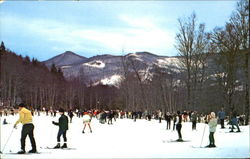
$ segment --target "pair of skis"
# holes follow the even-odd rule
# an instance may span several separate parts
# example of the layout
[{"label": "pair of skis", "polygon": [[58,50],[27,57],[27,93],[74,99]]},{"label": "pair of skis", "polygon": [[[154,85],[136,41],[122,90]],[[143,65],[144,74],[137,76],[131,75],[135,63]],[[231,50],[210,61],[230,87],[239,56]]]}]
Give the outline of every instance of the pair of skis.
[{"label": "pair of skis", "polygon": [[[43,154],[51,154],[51,152],[41,152],[31,153],[27,153],[21,154],[13,152],[9,151],[11,152],[4,153],[0,153],[2,154],[17,155],[28,155]],[[63,150],[76,150],[76,148],[58,148],[44,147],[39,147],[42,149],[48,149]]]}]

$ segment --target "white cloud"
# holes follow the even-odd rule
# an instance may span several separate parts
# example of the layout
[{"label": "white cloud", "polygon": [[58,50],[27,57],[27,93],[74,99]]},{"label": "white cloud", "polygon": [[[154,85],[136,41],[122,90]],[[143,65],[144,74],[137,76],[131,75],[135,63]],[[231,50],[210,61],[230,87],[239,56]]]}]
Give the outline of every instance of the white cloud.
[{"label": "white cloud", "polygon": [[[58,51],[63,51],[68,50],[77,51],[94,50],[98,50],[102,49],[112,54],[117,54],[121,53],[122,48],[127,52],[148,51],[159,54],[168,53],[169,49],[173,48],[174,40],[174,33],[167,30],[158,26],[159,20],[155,18],[149,17],[131,17],[123,15],[119,17],[122,22],[128,25],[128,27],[118,28],[104,28],[100,26],[98,29],[90,26],[67,24],[61,22],[44,19],[27,19],[11,16],[5,16],[3,23],[15,26],[18,25],[20,29],[30,33],[29,37],[30,36],[38,36],[45,40],[51,41],[51,49]],[[91,43],[100,48],[93,48],[93,46],[87,46]]]}]

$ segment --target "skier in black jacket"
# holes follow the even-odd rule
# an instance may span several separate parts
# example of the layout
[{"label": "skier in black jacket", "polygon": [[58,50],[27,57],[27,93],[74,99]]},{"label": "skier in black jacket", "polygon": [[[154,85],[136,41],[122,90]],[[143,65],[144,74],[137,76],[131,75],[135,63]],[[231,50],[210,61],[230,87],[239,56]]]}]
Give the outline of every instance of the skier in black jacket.
[{"label": "skier in black jacket", "polygon": [[178,137],[179,137],[176,141],[180,142],[183,141],[182,138],[181,130],[182,126],[181,121],[182,123],[182,116],[180,112],[181,111],[177,111],[177,118],[176,125],[176,129],[178,133]]},{"label": "skier in black jacket", "polygon": [[64,143],[61,148],[67,148],[67,140],[66,133],[68,129],[68,117],[64,115],[64,111],[61,107],[59,110],[59,112],[61,116],[59,119],[59,122],[56,122],[52,121],[52,122],[54,125],[58,125],[59,126],[59,130],[57,136],[57,142],[58,142],[56,146],[53,148],[60,148],[60,139],[61,135],[63,135],[64,141]]}]

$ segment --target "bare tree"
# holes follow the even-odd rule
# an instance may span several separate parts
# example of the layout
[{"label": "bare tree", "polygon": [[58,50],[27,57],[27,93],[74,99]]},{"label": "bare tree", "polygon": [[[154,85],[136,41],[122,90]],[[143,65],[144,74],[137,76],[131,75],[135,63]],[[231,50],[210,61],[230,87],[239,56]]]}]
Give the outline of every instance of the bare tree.
[{"label": "bare tree", "polygon": [[200,67],[205,66],[204,64],[206,57],[204,54],[207,50],[206,51],[207,46],[209,43],[209,39],[206,32],[205,31],[205,24],[201,24],[197,25],[197,21],[196,14],[194,13],[187,19],[178,19],[179,25],[179,33],[177,33],[176,38],[177,42],[176,47],[178,51],[181,58],[179,58],[182,66],[184,66],[187,75],[186,76],[186,81],[185,79],[187,90],[187,105],[186,109],[191,109],[191,104],[193,109],[195,103],[194,103],[196,94],[194,94],[197,88],[197,85]]},{"label": "bare tree", "polygon": [[243,51],[244,57],[244,66],[243,66],[245,74],[245,106],[246,118],[245,125],[248,125],[249,119],[249,111],[250,107],[249,102],[249,80],[250,82],[249,75],[249,53],[250,55],[249,46],[249,0],[240,0],[237,4],[237,6],[236,11],[234,11],[230,19],[230,22],[234,27],[237,33],[240,37],[239,37],[241,41],[240,45],[240,49],[244,50]]}]

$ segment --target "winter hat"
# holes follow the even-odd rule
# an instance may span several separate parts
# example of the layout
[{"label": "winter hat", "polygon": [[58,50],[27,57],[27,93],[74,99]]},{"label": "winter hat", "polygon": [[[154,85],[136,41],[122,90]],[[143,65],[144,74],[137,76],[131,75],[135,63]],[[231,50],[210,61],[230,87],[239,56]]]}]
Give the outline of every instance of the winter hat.
[{"label": "winter hat", "polygon": [[64,113],[64,109],[60,108],[59,111],[60,112]]},{"label": "winter hat", "polygon": [[21,107],[25,107],[25,104],[23,103],[21,103],[17,106]]},{"label": "winter hat", "polygon": [[84,112],[84,115],[88,114],[88,112]]},{"label": "winter hat", "polygon": [[211,112],[211,117],[214,118],[215,118],[215,113],[213,112]]}]

